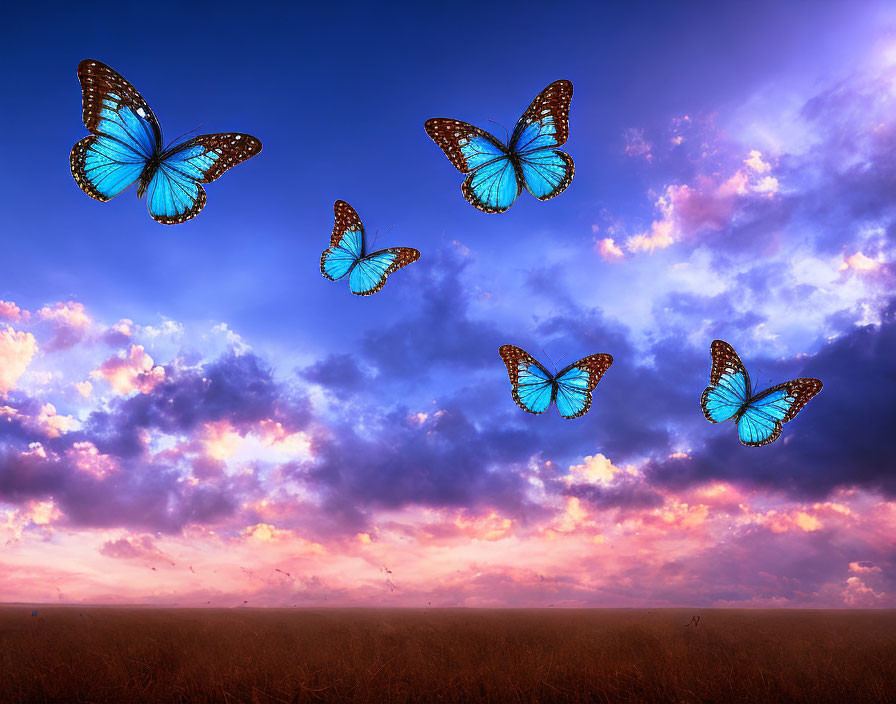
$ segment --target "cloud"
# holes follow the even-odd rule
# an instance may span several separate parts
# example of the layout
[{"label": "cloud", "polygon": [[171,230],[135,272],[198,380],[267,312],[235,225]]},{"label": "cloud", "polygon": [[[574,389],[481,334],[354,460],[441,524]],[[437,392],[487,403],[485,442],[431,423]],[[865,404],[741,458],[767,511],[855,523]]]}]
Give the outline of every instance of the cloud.
[{"label": "cloud", "polygon": [[30,311],[20,309],[14,302],[0,300],[0,319],[6,320],[14,322],[26,321],[30,319]]},{"label": "cloud", "polygon": [[93,321],[87,314],[84,306],[81,302],[68,301],[42,307],[36,313],[39,319],[50,322],[54,334],[50,341],[46,343],[45,347],[48,351],[68,349],[81,341],[87,335]]},{"label": "cloud", "polygon": [[623,133],[625,144],[625,153],[631,157],[640,157],[649,162],[654,158],[651,152],[652,146],[645,138],[644,130],[637,128],[628,128]]},{"label": "cloud", "polygon": [[799,496],[823,497],[836,488],[859,486],[884,492],[888,496],[896,496],[896,484],[892,471],[896,458],[896,450],[892,441],[892,428],[896,426],[896,412],[888,380],[896,379],[896,303],[894,299],[885,311],[882,324],[857,327],[825,345],[817,354],[806,356],[787,366],[788,375],[821,378],[824,388],[793,421],[785,425],[782,440],[759,450],[741,447],[729,425],[712,426],[713,431],[704,448],[685,459],[662,459],[654,462],[649,471],[656,482],[678,486],[714,479],[746,482],[752,485],[785,489]]},{"label": "cloud", "polygon": [[28,367],[38,348],[34,336],[28,332],[17,331],[6,325],[0,328],[0,395],[6,395],[13,389]]},{"label": "cloud", "polygon": [[127,356],[120,354],[109,358],[95,370],[90,373],[91,378],[105,379],[110,385],[116,394],[128,395],[136,391],[143,393],[149,393],[153,388],[164,380],[165,374],[164,367],[153,364],[153,360],[145,351],[142,345],[132,345]]}]

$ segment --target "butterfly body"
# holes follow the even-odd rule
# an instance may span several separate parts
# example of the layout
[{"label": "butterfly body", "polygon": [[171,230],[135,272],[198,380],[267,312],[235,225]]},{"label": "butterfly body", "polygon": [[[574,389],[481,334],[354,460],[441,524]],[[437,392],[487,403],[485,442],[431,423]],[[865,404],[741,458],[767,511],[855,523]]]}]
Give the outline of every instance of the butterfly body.
[{"label": "butterfly body", "polygon": [[202,185],[214,181],[228,169],[261,151],[261,142],[249,134],[231,133],[199,135],[185,142],[163,147],[161,128],[152,110],[137,90],[114,70],[98,61],[84,60],[78,66],[78,76],[82,86],[83,122],[91,134],[74,145],[70,157],[71,170],[77,184],[91,197],[102,202],[109,200],[136,183],[138,198],[146,196],[150,215],[161,224],[177,224],[195,217],[206,203],[207,195]]},{"label": "butterfly body", "polygon": [[519,407],[530,413],[537,414],[545,412],[551,403],[555,404],[561,416],[568,419],[577,418],[588,412],[592,402],[592,392],[614,360],[610,354],[597,354],[586,357],[553,374],[521,348],[511,345],[503,345],[498,352],[505,364],[511,382],[513,399]]},{"label": "butterfly body", "polygon": [[382,289],[389,275],[419,259],[420,253],[417,249],[402,247],[387,248],[368,254],[364,229],[359,216],[349,204],[343,201],[336,201],[334,205],[334,228],[329,247],[322,253],[320,261],[321,274],[332,282],[348,276],[350,291],[357,295],[371,295]]},{"label": "butterfly body", "polygon": [[812,378],[800,378],[779,384],[760,392],[753,391],[748,372],[731,345],[721,340],[714,340],[711,346],[712,365],[709,386],[705,388],[701,396],[701,408],[708,421],[715,423],[731,420],[737,425],[739,439],[744,445],[758,447],[772,443],[781,435],[783,424],[793,419],[809,400],[822,389],[822,381]]},{"label": "butterfly body", "polygon": [[482,212],[499,213],[508,210],[524,188],[540,200],[547,200],[560,194],[571,183],[574,173],[574,163],[569,155],[557,148],[568,140],[568,117],[573,88],[571,81],[561,80],[551,84],[536,97],[522,116],[505,144],[486,131],[462,121],[448,118],[434,118],[427,121],[425,127],[427,134],[435,141],[458,171],[468,175],[461,187],[464,198]]}]

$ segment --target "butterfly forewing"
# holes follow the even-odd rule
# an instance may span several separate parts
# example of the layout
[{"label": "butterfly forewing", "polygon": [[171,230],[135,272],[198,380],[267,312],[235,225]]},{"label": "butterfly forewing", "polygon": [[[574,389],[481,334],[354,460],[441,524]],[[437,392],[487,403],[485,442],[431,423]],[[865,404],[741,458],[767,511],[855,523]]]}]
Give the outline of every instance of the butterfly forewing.
[{"label": "butterfly forewing", "polygon": [[116,112],[123,108],[128,108],[145,121],[150,128],[154,144],[157,149],[161,149],[161,130],[154,114],[148,104],[136,89],[118,73],[101,62],[87,59],[78,65],[77,74],[82,87],[83,121],[86,128],[93,134],[101,134],[100,123],[108,117],[108,112]]},{"label": "butterfly forewing", "polygon": [[232,167],[258,154],[262,149],[261,141],[250,135],[242,133],[220,133],[201,135],[171,149],[164,160],[173,162],[178,157],[180,162],[189,160],[194,170],[190,170],[190,177],[194,178],[200,183],[211,183]]},{"label": "butterfly forewing", "polygon": [[[511,146],[515,152],[520,153],[546,147],[559,147],[567,141],[569,134],[568,122],[573,86],[569,80],[559,80],[550,84],[533,100],[516,125],[511,140]],[[536,131],[530,131],[534,125],[542,126]]]}]

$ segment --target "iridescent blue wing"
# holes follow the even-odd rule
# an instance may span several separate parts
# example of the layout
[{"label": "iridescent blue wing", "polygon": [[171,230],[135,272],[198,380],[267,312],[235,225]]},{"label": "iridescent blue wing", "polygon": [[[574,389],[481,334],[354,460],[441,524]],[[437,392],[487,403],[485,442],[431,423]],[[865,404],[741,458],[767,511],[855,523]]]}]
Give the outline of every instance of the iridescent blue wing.
[{"label": "iridescent blue wing", "polygon": [[768,444],[776,440],[782,432],[782,425],[794,418],[807,402],[821,390],[822,384],[820,380],[812,378],[800,378],[795,380],[779,384],[751,398],[737,421],[738,435],[743,444],[756,447]]},{"label": "iridescent blue wing", "polygon": [[549,406],[553,396],[554,382],[552,375],[538,362],[530,355],[520,348],[512,345],[505,345],[499,348],[499,353],[506,366],[512,387],[512,397],[519,407],[530,413],[537,414],[545,412]]},{"label": "iridescent blue wing", "polygon": [[83,123],[92,134],[78,142],[71,151],[70,164],[73,177],[81,189],[91,197],[104,202],[114,197],[138,180],[149,162],[161,149],[161,133],[158,122],[149,106],[136,89],[111,68],[95,60],[84,60],[78,65],[77,73],[82,89]]},{"label": "iridescent blue wing", "polygon": [[710,386],[704,389],[701,398],[701,407],[707,420],[715,423],[725,421],[734,417],[748,401],[751,390],[749,376],[742,362],[732,347],[728,343],[721,340],[714,340],[711,345],[712,364],[710,378]]},{"label": "iridescent blue wing", "polygon": [[335,223],[329,246],[321,255],[320,266],[322,275],[333,281],[340,279],[348,274],[351,269],[364,255],[364,229],[361,221],[355,210],[347,203],[341,200],[335,202],[334,207]]},{"label": "iridescent blue wing", "polygon": [[520,165],[522,183],[531,194],[541,200],[547,200],[556,196],[568,187],[574,176],[574,162],[567,153],[556,149],[567,141],[569,132],[568,124],[570,104],[573,91],[572,83],[567,80],[559,80],[552,83],[536,97],[517,123],[510,141],[510,150]]},{"label": "iridescent blue wing", "polygon": [[401,268],[418,260],[420,256],[419,250],[410,248],[397,247],[380,250],[365,256],[356,263],[349,276],[350,291],[357,295],[371,295],[382,289],[389,275]]},{"label": "iridescent blue wing", "polygon": [[570,365],[559,372],[554,380],[556,385],[555,402],[560,415],[569,419],[580,417],[589,411],[592,401],[592,393],[601,378],[613,363],[613,357],[608,354],[602,353],[588,356]]},{"label": "iridescent blue wing", "polygon": [[499,213],[508,210],[522,190],[520,176],[511,159],[507,148],[486,131],[462,121],[445,118],[432,118],[425,123],[425,131],[443,151],[454,166],[462,173],[469,174],[462,185],[463,195],[475,208],[487,213]]},{"label": "iridescent blue wing", "polygon": [[262,147],[261,142],[250,135],[239,133],[201,135],[167,150],[162,156],[159,166],[152,174],[145,188],[150,215],[161,224],[179,224],[195,217],[205,205],[207,196],[201,185],[215,180],[231,167],[259,153]]}]

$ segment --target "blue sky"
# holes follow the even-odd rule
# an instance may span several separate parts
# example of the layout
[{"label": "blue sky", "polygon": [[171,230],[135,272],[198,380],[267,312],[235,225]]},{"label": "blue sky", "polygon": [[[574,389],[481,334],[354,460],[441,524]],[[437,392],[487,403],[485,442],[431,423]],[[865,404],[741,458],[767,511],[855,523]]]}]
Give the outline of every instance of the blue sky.
[{"label": "blue sky", "polygon": [[[141,591],[142,570],[161,555],[229,569],[228,551],[270,573],[276,560],[297,560],[309,601],[326,592],[348,603],[399,603],[497,604],[508,579],[516,589],[505,603],[627,604],[892,605],[893,544],[867,527],[896,522],[890,428],[893,330],[896,39],[888,3],[758,3],[496,4],[462,12],[451,6],[155,4],[11,7],[2,49],[17,99],[0,117],[7,139],[0,176],[4,257],[0,293],[0,365],[0,529],[10,549],[8,592],[18,597],[73,579],[71,599],[164,601],[175,590],[182,604],[256,587],[267,603],[291,602],[297,585],[234,576],[219,589],[172,572],[155,591]],[[208,186],[208,205],[194,221],[168,228],[153,222],[132,190],[103,205],[85,196],[70,177],[68,151],[84,134],[76,66],[85,57],[106,62],[137,87],[158,116],[167,141],[187,132],[246,131],[263,141],[263,152]],[[503,216],[479,213],[460,196],[460,176],[423,131],[429,117],[455,117],[503,134],[535,96],[560,77],[575,84],[567,149],[577,163],[574,182],[560,197],[541,203],[524,193]],[[762,386],[799,375],[820,376],[826,387],[774,445],[752,452],[738,445],[733,428],[706,424],[697,403],[709,371],[709,344],[716,336],[732,342]],[[524,415],[513,403],[497,347],[507,342],[567,362],[605,351],[616,357],[584,419]],[[319,275],[337,198],[353,204],[378,246],[416,246],[422,259],[392,276],[381,293],[362,299]],[[396,598],[376,574],[386,550],[410,570]],[[718,576],[681,566],[696,554],[728,560]],[[437,565],[448,549],[462,566],[465,581],[447,584]],[[533,576],[547,564],[564,576],[547,592]],[[640,591],[625,588],[641,555]],[[670,569],[683,575],[677,588],[662,587]],[[781,559],[766,565],[770,545]]]}]

